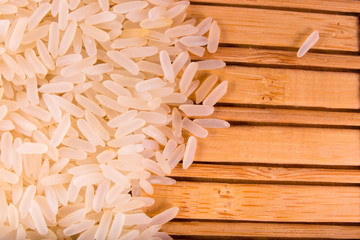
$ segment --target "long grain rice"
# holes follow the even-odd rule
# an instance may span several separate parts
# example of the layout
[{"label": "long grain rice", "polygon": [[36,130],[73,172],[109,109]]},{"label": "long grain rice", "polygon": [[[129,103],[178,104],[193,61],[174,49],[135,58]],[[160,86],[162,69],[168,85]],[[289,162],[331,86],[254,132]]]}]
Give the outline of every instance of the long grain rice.
[{"label": "long grain rice", "polygon": [[203,105],[213,105],[217,103],[225,94],[227,91],[228,81],[225,81],[221,83],[204,99]]},{"label": "long grain rice", "polygon": [[159,214],[152,218],[152,219],[150,223],[152,225],[160,225],[164,224],[174,218],[177,214],[179,210],[179,208],[177,207],[172,207],[174,208],[170,208]]},{"label": "long grain rice", "polygon": [[38,90],[39,92],[46,93],[64,93],[71,91],[73,88],[73,84],[72,84],[69,82],[54,82],[56,83],[51,83],[43,84]]},{"label": "long grain rice", "polygon": [[24,218],[27,214],[28,213],[31,206],[31,202],[35,195],[36,191],[36,186],[32,185],[28,186],[24,192],[24,193],[19,205],[19,211],[21,218]]},{"label": "long grain rice", "polygon": [[195,123],[205,128],[226,128],[230,127],[230,125],[227,121],[219,119],[210,118],[208,119],[195,119],[194,122]]},{"label": "long grain rice", "polygon": [[60,109],[56,102],[56,100],[49,94],[43,94],[42,96],[45,104],[49,111],[53,119],[57,122],[59,122],[62,114]]},{"label": "long grain rice", "polygon": [[45,65],[48,69],[53,70],[55,69],[54,63],[45,44],[40,40],[38,40],[37,43],[37,49],[39,53],[39,56],[41,60]]},{"label": "long grain rice", "polygon": [[48,151],[48,147],[46,144],[38,143],[23,143],[23,144],[19,146],[16,150],[18,152],[22,154],[42,154],[47,152]]},{"label": "long grain rice", "polygon": [[212,53],[216,52],[219,44],[220,38],[220,29],[216,21],[213,21],[210,28],[209,33],[209,37],[207,45],[207,50],[211,53]]},{"label": "long grain rice", "polygon": [[110,183],[109,181],[105,181],[99,184],[95,194],[94,197],[92,207],[93,205],[93,210],[98,213],[99,212],[101,211],[103,206],[106,195],[109,189]]},{"label": "long grain rice", "polygon": [[171,63],[170,58],[168,52],[164,51],[160,51],[160,54],[159,52],[161,66],[163,70],[165,79],[167,79],[170,83],[174,82],[174,72]]},{"label": "long grain rice", "polygon": [[12,229],[17,229],[19,224],[19,215],[18,210],[14,204],[12,203],[10,203],[8,209],[8,218],[9,224]]},{"label": "long grain rice", "polygon": [[158,6],[156,6],[154,7],[148,11],[148,18],[153,21],[160,17],[160,16],[166,12],[166,9],[164,7]]},{"label": "long grain rice", "polygon": [[[202,57],[203,57],[204,53],[205,53],[205,49],[204,47],[196,46],[191,46],[187,47],[187,50],[191,53],[197,56]],[[197,69],[200,70],[202,69]]]},{"label": "long grain rice", "polygon": [[69,9],[72,10],[76,9],[80,3],[82,1],[80,0],[69,0]]},{"label": "long grain rice", "polygon": [[[227,88],[226,80],[216,87],[218,76],[211,76],[204,80],[200,71],[222,68],[226,64],[219,60],[200,60],[192,63],[189,53],[202,57],[206,51],[215,52],[221,39],[218,24],[210,18],[206,18],[196,26],[196,18],[185,19],[189,1],[157,0],[115,1],[103,0],[56,0],[50,1],[0,0],[0,39],[1,71],[2,86],[0,90],[0,163],[0,221],[4,226],[2,239],[68,239],[76,237],[80,239],[170,239],[168,235],[159,231],[162,225],[175,217],[179,209],[175,206],[152,218],[148,217],[141,208],[155,204],[154,198],[142,196],[142,189],[147,195],[154,192],[153,184],[170,185],[175,184],[176,180],[166,177],[182,159],[183,167],[188,168],[194,160],[196,147],[196,137],[205,137],[208,133],[205,128],[219,128],[230,127],[227,121],[211,118],[191,120],[183,117],[179,110],[189,117],[212,115],[214,106],[225,93]],[[189,131],[191,135],[184,145],[183,130]]]},{"label": "long grain rice", "polygon": [[112,213],[109,211],[105,211],[101,218],[100,223],[99,221],[99,226],[95,235],[95,239],[104,240],[105,240],[106,237],[108,233],[108,229],[109,229],[112,218]]},{"label": "long grain rice", "polygon": [[130,2],[125,2],[114,6],[114,12],[118,13],[119,14],[131,12],[137,11],[142,9],[148,6],[148,3],[145,1],[128,1]]},{"label": "long grain rice", "polygon": [[109,40],[110,38],[109,34],[102,30],[98,28],[91,25],[85,24],[80,24],[80,27],[83,33],[89,37],[94,39],[100,42],[104,42]]},{"label": "long grain rice", "polygon": [[32,200],[31,202],[31,206],[29,210],[29,213],[35,225],[36,229],[40,235],[45,235],[48,231],[48,229],[45,220],[43,216],[40,208],[36,201]]},{"label": "long grain rice", "polygon": [[165,17],[172,19],[176,17],[182,13],[184,13],[184,12],[189,5],[190,3],[187,1],[183,1],[179,2],[175,5],[167,10],[163,15]]},{"label": "long grain rice", "polygon": [[48,45],[48,49],[53,58],[56,58],[58,54],[59,36],[59,28],[57,23],[56,22],[52,22],[49,27],[49,32]]},{"label": "long grain rice", "polygon": [[222,68],[226,66],[226,63],[222,61],[218,60],[202,60],[204,61],[199,61],[197,62],[198,66],[198,70],[210,70]]},{"label": "long grain rice", "polygon": [[184,154],[183,163],[183,169],[187,169],[192,163],[194,159],[195,155],[195,153],[197,142],[195,137],[191,136],[190,136],[187,143]]},{"label": "long grain rice", "polygon": [[59,29],[61,30],[65,30],[68,23],[69,13],[69,9],[68,2],[65,0],[58,0],[60,1],[59,6],[59,12],[58,19]]},{"label": "long grain rice", "polygon": [[122,231],[125,219],[125,215],[122,213],[117,213],[114,217],[113,221],[108,234],[108,239],[110,240],[114,240],[118,239]]},{"label": "long grain rice", "polygon": [[207,105],[197,105],[187,104],[184,104],[179,106],[179,108],[188,116],[207,116],[211,115],[214,111],[214,107]]},{"label": "long grain rice", "polygon": [[196,26],[197,30],[196,35],[203,35],[210,29],[212,22],[212,18],[210,17],[208,17],[203,20]]},{"label": "long grain rice", "polygon": [[95,221],[93,220],[85,220],[79,223],[74,224],[64,229],[64,235],[67,236],[72,236],[76,234],[80,233],[88,229],[92,226],[94,225]]},{"label": "long grain rice", "polygon": [[70,114],[65,114],[59,123],[59,124],[55,130],[50,140],[49,145],[53,147],[57,147],[62,141],[69,129],[71,124],[70,118]]},{"label": "long grain rice", "polygon": [[19,18],[16,22],[15,26],[10,36],[9,41],[9,47],[8,45],[9,50],[13,52],[17,50],[19,47],[24,33],[28,22],[28,18]]},{"label": "long grain rice", "polygon": [[191,47],[196,47],[203,46],[207,44],[208,40],[206,37],[200,36],[188,36],[180,38],[180,42],[186,46]]},{"label": "long grain rice", "polygon": [[74,39],[77,27],[77,23],[74,21],[72,21],[68,26],[65,31],[62,38],[59,46],[58,53],[61,57],[62,56],[67,52],[71,45]]},{"label": "long grain rice", "polygon": [[187,130],[191,133],[198,137],[203,138],[207,137],[208,133],[208,131],[199,125],[195,123],[189,119],[188,118],[184,118],[182,122],[183,122],[183,128]]},{"label": "long grain rice", "polygon": [[316,44],[316,43],[319,39],[319,32],[317,31],[312,32],[309,36],[304,42],[299,49],[297,53],[297,57],[301,57],[303,56],[309,51],[312,46]]},{"label": "long grain rice", "polygon": [[180,80],[179,85],[181,93],[184,93],[189,87],[197,70],[198,66],[198,64],[193,62],[188,65],[184,71],[184,72]]},{"label": "long grain rice", "polygon": [[39,6],[29,18],[28,21],[27,30],[30,31],[36,27],[40,22],[47,14],[50,10],[51,8],[51,4],[47,3],[42,3],[44,4],[40,4]]}]

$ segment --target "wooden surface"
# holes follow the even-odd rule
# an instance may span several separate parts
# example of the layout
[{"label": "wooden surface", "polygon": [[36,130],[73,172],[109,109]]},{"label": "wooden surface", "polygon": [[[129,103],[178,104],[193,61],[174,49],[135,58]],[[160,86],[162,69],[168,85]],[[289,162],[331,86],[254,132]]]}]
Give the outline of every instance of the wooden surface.
[{"label": "wooden surface", "polygon": [[[158,202],[148,210],[151,216],[173,206],[181,207],[176,219],[162,227],[176,239],[272,239],[276,238],[319,239],[360,239],[360,97],[359,74],[360,66],[359,47],[359,25],[360,1],[353,0],[193,0],[190,9],[190,16],[200,19],[210,15],[217,20],[223,32],[219,51],[214,54],[206,54],[204,58],[216,58],[227,62],[227,68],[211,71],[223,80],[229,80],[229,92],[221,101],[213,116],[230,121],[232,125],[227,129],[210,129],[208,138],[199,140],[195,163],[186,171],[179,166],[170,175],[178,181],[174,186],[156,186],[154,196]],[[313,30],[320,30],[320,40],[304,58],[296,58],[296,50]],[[200,79],[207,76],[210,72],[202,72],[197,75]]]}]

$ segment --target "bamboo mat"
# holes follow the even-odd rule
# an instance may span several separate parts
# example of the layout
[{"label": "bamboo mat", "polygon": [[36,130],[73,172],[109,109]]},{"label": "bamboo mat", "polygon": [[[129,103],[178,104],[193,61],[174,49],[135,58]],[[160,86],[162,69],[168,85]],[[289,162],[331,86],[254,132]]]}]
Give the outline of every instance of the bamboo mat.
[{"label": "bamboo mat", "polygon": [[[212,72],[229,81],[229,91],[218,106],[214,116],[230,121],[232,125],[229,129],[210,130],[208,139],[200,139],[195,163],[186,171],[178,167],[171,173],[178,183],[173,186],[156,186],[154,197],[158,202],[149,210],[150,216],[175,205],[181,208],[176,219],[162,228],[176,239],[238,239],[245,238],[360,239],[360,96],[359,75],[360,65],[359,46],[359,25],[360,1],[352,0],[193,0],[190,9],[190,15],[199,19],[210,16],[217,20],[222,30],[221,46],[218,53],[204,56],[227,61],[227,67]],[[320,31],[320,40],[312,50],[302,58],[296,58],[296,50],[313,30]]]}]

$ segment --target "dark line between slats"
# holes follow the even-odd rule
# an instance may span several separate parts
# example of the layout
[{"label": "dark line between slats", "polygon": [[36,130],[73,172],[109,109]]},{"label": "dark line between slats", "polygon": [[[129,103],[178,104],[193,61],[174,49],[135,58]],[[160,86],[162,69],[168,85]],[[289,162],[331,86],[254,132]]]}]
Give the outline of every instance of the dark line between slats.
[{"label": "dark line between slats", "polygon": [[253,67],[260,67],[265,68],[265,67],[269,68],[284,69],[305,70],[317,71],[338,72],[342,72],[359,73],[360,70],[355,69],[339,68],[322,67],[316,66],[298,65],[294,65],[266,64],[253,63],[237,62],[232,62],[226,61],[227,66],[234,66]]},{"label": "dark line between slats", "polygon": [[[295,58],[296,56],[296,52],[297,52],[299,48],[298,47],[294,47],[274,46],[262,45],[244,44],[224,43],[219,43],[219,47],[232,48],[248,48],[255,49],[268,50],[293,52]],[[355,51],[338,50],[318,49],[313,48],[308,51],[308,53],[313,53],[326,54],[348,56],[359,56],[359,52]]]},{"label": "dark line between slats", "polygon": [[275,109],[296,110],[315,111],[338,112],[359,113],[360,113],[360,109],[341,108],[337,108],[317,107],[297,106],[289,105],[276,105],[256,104],[252,104],[232,103],[228,103],[220,102],[216,104],[216,106],[227,107],[247,108],[268,109]]},{"label": "dark line between slats", "polygon": [[329,10],[309,9],[302,8],[288,7],[284,7],[264,6],[259,5],[253,6],[255,5],[237,4],[222,3],[206,2],[208,3],[202,2],[195,2],[191,1],[191,5],[198,5],[211,6],[232,7],[250,8],[255,9],[274,10],[287,11],[294,12],[315,13],[325,14],[334,15],[355,16],[359,13],[353,12],[340,12]]},{"label": "dark line between slats", "polygon": [[316,169],[320,169],[341,170],[359,170],[360,172],[360,166],[337,165],[323,165],[317,164],[319,165],[303,164],[293,164],[273,163],[261,163],[241,162],[205,162],[195,161],[194,163],[198,164],[211,165],[229,165],[240,166],[259,167],[280,168],[297,168]]},{"label": "dark line between slats", "polygon": [[360,130],[360,126],[339,125],[335,125],[317,124],[306,124],[298,123],[274,122],[260,122],[240,121],[228,121],[231,125],[232,126],[260,126],[258,127],[265,126],[263,127],[269,126],[284,127],[305,128],[315,128],[330,129],[359,130]]},{"label": "dark line between slats", "polygon": [[193,177],[171,177],[177,181],[195,182],[204,183],[214,183],[235,184],[254,184],[271,185],[300,186],[331,186],[352,187],[360,187],[360,183],[352,183],[330,182],[311,182],[293,181],[259,180],[251,180],[229,179],[211,178]]},{"label": "dark line between slats", "polygon": [[[272,225],[271,224],[277,225],[280,224],[287,224],[296,226],[297,225],[322,226],[345,226],[343,227],[350,226],[348,227],[355,226],[360,226],[360,223],[354,222],[313,222],[288,222],[282,221],[278,222],[268,221],[257,221],[235,220],[226,220],[204,219],[185,219],[177,218],[171,221],[174,222],[180,223],[196,222],[200,223],[202,222],[225,223],[260,223]],[[175,239],[185,239],[216,240],[224,240],[247,239],[262,239],[266,240],[277,239],[305,239],[310,240],[314,239],[321,240],[328,240],[336,238],[307,238],[301,237],[302,238],[286,237],[280,237],[282,238],[276,236],[272,237],[266,237],[260,236],[258,237],[255,235],[251,237],[231,236],[215,236],[193,235],[170,235]],[[337,238],[336,239],[341,240],[341,238]]]},{"label": "dark line between slats", "polygon": [[184,218],[176,218],[171,222],[208,222],[229,223],[253,223],[274,224],[283,224],[304,225],[315,225],[336,226],[360,226],[360,222],[303,222],[299,221],[297,222],[277,221],[261,221],[241,220],[233,220],[213,219],[208,219]]},{"label": "dark line between slats", "polygon": [[255,235],[251,237],[239,236],[214,236],[194,235],[170,235],[173,239],[178,240],[300,240],[304,239],[309,240],[349,240],[348,238],[321,238],[295,237],[279,237],[275,236],[271,237],[257,236]]},{"label": "dark line between slats", "polygon": [[329,238],[299,237],[276,237],[278,236],[267,237],[254,235],[249,237],[243,236],[216,236],[196,235],[171,235],[172,238],[176,240],[303,240],[301,239],[310,240],[349,240],[349,238],[338,238],[332,237],[334,238]]}]

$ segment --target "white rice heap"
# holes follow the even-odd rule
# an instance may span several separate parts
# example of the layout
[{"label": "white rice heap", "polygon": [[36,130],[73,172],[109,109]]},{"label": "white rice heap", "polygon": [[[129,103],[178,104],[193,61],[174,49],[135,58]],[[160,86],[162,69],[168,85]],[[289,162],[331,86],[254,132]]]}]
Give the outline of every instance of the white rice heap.
[{"label": "white rice heap", "polygon": [[[217,50],[220,34],[217,22],[208,17],[199,23],[194,19],[186,19],[186,9],[189,5],[189,1],[157,0],[137,1],[109,0],[0,0],[0,71],[1,75],[0,102],[1,159],[0,168],[0,239],[69,239],[73,238],[84,239],[170,239],[167,234],[159,231],[162,225],[176,216],[179,208],[173,207],[152,218],[143,213],[143,207],[149,207],[155,202],[152,198],[141,196],[141,192],[153,193],[152,184],[172,185],[176,182],[167,176],[182,159],[185,170],[194,161],[197,138],[204,138],[209,134],[205,128],[220,128],[230,126],[226,121],[204,117],[211,115],[215,111],[213,106],[227,91],[227,81],[218,84],[218,76],[211,75],[203,81],[193,79],[196,72],[224,67],[225,63],[218,60],[190,61],[188,52],[202,57],[206,48],[211,54]],[[184,144],[183,129],[192,134]],[[195,115],[203,118],[191,120]]]}]

